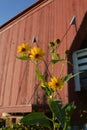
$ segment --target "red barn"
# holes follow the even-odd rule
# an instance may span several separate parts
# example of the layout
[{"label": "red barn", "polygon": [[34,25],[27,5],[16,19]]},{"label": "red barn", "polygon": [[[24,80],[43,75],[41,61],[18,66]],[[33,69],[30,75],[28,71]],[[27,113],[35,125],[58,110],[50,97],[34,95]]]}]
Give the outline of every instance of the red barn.
[{"label": "red barn", "polygon": [[[0,26],[0,112],[2,117],[2,113],[11,113],[9,114],[16,113],[24,113],[31,112],[35,105],[38,109],[38,105],[39,106],[47,107],[43,104],[45,104],[44,94],[40,87],[37,90],[38,83],[35,77],[34,71],[34,67],[31,62],[17,60],[16,58],[17,52],[17,46],[23,42],[27,42],[32,43],[32,40],[35,35],[36,37],[37,43],[43,48],[48,55],[46,58],[47,62],[49,58],[48,49],[48,43],[54,39],[59,38],[61,41],[61,43],[58,50],[60,54],[64,57],[64,52],[66,49],[70,50],[70,54],[68,58],[72,63],[72,58],[74,63],[72,67],[69,65],[65,64],[65,66],[63,72],[64,75],[73,71],[74,69],[74,72],[84,71],[84,73],[79,75],[75,77],[75,84],[73,79],[66,85],[65,86],[62,92],[60,92],[60,96],[62,99],[64,104],[65,103],[71,101],[75,101],[76,104],[78,109],[76,109],[77,116],[75,118],[75,122],[76,124],[80,123],[84,124],[87,123],[87,104],[86,100],[87,96],[87,78],[86,74],[87,70],[87,34],[87,0],[40,0],[4,24],[4,25]],[[60,67],[58,65],[55,71],[56,75],[58,75],[60,71]],[[46,69],[44,64],[42,64],[42,70],[44,74],[46,70]]]}]

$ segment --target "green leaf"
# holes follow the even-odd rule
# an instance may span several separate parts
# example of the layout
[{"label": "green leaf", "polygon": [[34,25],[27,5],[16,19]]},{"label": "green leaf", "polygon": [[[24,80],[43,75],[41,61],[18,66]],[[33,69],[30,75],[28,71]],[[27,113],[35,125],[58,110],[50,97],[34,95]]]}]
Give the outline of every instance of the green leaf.
[{"label": "green leaf", "polygon": [[69,74],[63,78],[63,81],[66,82],[70,80],[70,79],[74,77],[71,72],[70,74]]},{"label": "green leaf", "polygon": [[52,55],[54,55],[56,51],[57,50],[53,49],[51,51]]},{"label": "green leaf", "polygon": [[74,102],[67,104],[62,106],[62,110],[65,111],[66,115],[66,122],[67,126],[71,126],[70,125],[71,118],[75,108]]},{"label": "green leaf", "polygon": [[65,119],[65,114],[63,110],[60,108],[62,108],[60,102],[58,104],[58,101],[56,101],[50,100],[49,102],[49,106],[51,110],[54,114],[57,119],[62,126],[64,125]]},{"label": "green leaf", "polygon": [[74,102],[70,103],[62,106],[63,107],[61,108],[67,112],[69,112],[69,116],[71,116],[75,108]]},{"label": "green leaf", "polygon": [[45,82],[45,80],[43,76],[39,71],[40,70],[36,70],[35,73],[38,79],[39,80],[43,82]]},{"label": "green leaf", "polygon": [[56,59],[52,60],[51,61],[52,64],[56,64],[58,62],[64,61],[64,59],[59,59],[55,60]]},{"label": "green leaf", "polygon": [[16,56],[17,59],[23,60],[27,60],[30,59],[26,56],[19,56],[21,57]]},{"label": "green leaf", "polygon": [[81,73],[83,72],[79,72],[75,74],[73,74],[71,73],[64,77],[63,76],[63,81],[66,82],[70,80],[72,78]]},{"label": "green leaf", "polygon": [[55,121],[54,126],[57,130],[58,129],[60,128],[60,124],[56,122]]},{"label": "green leaf", "polygon": [[20,123],[27,125],[33,125],[45,127],[49,128],[51,130],[50,123],[50,122],[47,116],[40,112],[33,112],[29,114],[20,120]]},{"label": "green leaf", "polygon": [[61,60],[61,58],[60,54],[57,54],[57,59],[60,60]]},{"label": "green leaf", "polygon": [[52,88],[51,90],[47,85],[45,87],[41,86],[42,88],[45,92],[47,96],[51,96],[53,92]]}]

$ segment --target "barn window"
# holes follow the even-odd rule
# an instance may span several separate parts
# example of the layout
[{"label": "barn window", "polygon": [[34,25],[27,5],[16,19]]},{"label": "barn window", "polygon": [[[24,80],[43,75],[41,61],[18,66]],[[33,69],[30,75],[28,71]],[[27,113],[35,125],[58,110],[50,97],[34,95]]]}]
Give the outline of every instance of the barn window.
[{"label": "barn window", "polygon": [[78,91],[83,90],[87,90],[87,48],[85,49],[79,50],[75,52],[74,51],[73,57],[73,61],[74,65],[73,63],[74,67],[74,73],[75,73],[82,72],[80,73],[74,78],[75,80],[75,90]]},{"label": "barn window", "polygon": [[75,91],[82,91],[87,90],[87,41],[86,41],[84,42],[83,42],[81,47],[79,51],[78,49],[77,51],[73,53],[73,63],[74,73],[75,73],[82,72],[80,73],[76,76],[75,76],[74,80],[75,78]]},{"label": "barn window", "polygon": [[87,124],[83,124],[85,125],[76,125],[71,127],[71,130],[87,130]]}]

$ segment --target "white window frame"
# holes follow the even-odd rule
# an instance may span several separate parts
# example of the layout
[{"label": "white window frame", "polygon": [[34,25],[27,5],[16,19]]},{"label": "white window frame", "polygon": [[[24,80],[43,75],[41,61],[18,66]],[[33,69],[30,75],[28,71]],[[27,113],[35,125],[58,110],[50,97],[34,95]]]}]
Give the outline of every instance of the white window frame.
[{"label": "white window frame", "polygon": [[[87,70],[87,65],[84,64],[84,63],[87,63],[87,58],[85,56],[87,56],[87,48],[86,49],[79,50],[73,53],[73,71],[74,71],[74,73],[78,73],[78,72],[84,71],[84,70]],[[75,91],[81,91],[80,78],[79,74],[74,77],[74,81],[75,81]],[[83,64],[80,67],[79,64]],[[85,57],[85,58],[81,58],[81,57]],[[81,58],[81,59],[80,58]]]}]

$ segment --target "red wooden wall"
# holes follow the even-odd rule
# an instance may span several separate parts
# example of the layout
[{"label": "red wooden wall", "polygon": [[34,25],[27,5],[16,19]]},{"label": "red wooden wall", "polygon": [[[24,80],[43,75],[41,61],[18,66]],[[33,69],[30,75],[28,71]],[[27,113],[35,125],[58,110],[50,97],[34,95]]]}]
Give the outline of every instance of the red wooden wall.
[{"label": "red wooden wall", "polygon": [[[39,98],[35,99],[33,95],[34,91],[38,84],[34,73],[34,67],[31,62],[17,60],[16,58],[17,52],[17,46],[23,42],[27,42],[32,43],[32,40],[33,36],[36,36],[38,44],[44,49],[47,54],[48,52],[48,43],[54,39],[58,38],[62,39],[62,41],[58,51],[61,53],[62,57],[64,57],[64,50],[69,49],[71,46],[73,41],[76,34],[76,30],[74,25],[71,26],[68,32],[64,37],[64,35],[69,27],[70,26],[70,22],[73,16],[75,15],[77,19],[76,20],[76,25],[78,30],[79,28],[84,16],[87,10],[87,0],[44,0],[38,2],[32,6],[27,9],[23,12],[9,21],[5,24],[0,27],[0,113],[5,112],[27,112],[32,111],[32,104],[37,100],[40,104],[43,103],[43,96],[41,90],[41,88],[38,88],[38,94]],[[62,92],[60,92],[60,96],[62,99],[64,103],[68,101],[68,87],[66,84]],[[60,71],[60,67],[57,66],[55,72],[57,77]],[[67,63],[64,68],[63,74],[65,75],[68,71],[67,67]],[[43,74],[45,71],[45,67],[43,63]],[[49,56],[48,54],[47,61]]]}]

